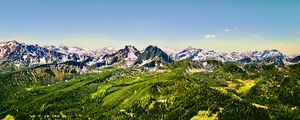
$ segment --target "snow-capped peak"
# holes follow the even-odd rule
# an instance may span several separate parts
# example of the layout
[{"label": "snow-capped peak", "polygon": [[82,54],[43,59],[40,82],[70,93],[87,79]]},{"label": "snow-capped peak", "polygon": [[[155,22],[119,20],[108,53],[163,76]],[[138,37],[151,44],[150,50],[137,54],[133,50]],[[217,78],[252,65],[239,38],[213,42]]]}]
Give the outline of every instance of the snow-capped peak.
[{"label": "snow-capped peak", "polygon": [[177,57],[176,56],[179,52],[177,49],[167,48],[168,47],[165,47],[161,48],[163,51],[173,58]]},{"label": "snow-capped peak", "polygon": [[193,47],[189,47],[180,52],[176,55],[175,56],[175,60],[180,60],[190,58],[190,57],[198,52],[201,52],[202,50],[203,49],[191,48]]},{"label": "snow-capped peak", "polygon": [[0,43],[0,59],[4,58],[6,56],[16,49],[18,46],[22,45],[22,44],[14,40],[13,41],[1,42]]}]

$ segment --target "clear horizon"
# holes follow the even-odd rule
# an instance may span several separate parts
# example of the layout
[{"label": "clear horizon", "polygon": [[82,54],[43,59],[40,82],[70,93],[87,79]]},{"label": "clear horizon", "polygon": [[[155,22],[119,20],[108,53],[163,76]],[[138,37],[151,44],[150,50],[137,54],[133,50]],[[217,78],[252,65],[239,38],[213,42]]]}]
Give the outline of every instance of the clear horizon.
[{"label": "clear horizon", "polygon": [[136,0],[122,1],[118,0],[106,1],[88,1],[84,2],[79,0],[67,1],[54,0],[45,2],[33,0],[24,1],[19,0],[13,1],[5,1],[0,2],[0,41],[16,40],[27,44],[52,45],[56,45],[63,44],[69,46],[76,46],[91,49],[98,49],[108,46],[112,46],[116,48],[122,48],[126,45],[132,45],[140,49],[142,49],[149,45],[153,45],[181,50],[190,46],[197,48],[227,52],[236,51],[245,51],[271,49],[277,49],[286,54],[300,54],[300,18],[299,14],[300,8],[300,1],[295,0],[275,2],[270,0],[262,1],[258,0],[252,1],[241,1],[237,0],[221,1],[162,1],[155,0],[151,1],[140,1]]}]

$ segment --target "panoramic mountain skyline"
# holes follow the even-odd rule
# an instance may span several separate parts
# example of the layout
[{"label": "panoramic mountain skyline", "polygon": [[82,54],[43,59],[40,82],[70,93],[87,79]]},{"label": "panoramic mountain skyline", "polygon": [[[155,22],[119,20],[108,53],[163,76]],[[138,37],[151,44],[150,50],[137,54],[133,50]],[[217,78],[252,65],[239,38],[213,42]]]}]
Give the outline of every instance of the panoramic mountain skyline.
[{"label": "panoramic mountain skyline", "polygon": [[159,48],[159,47],[150,45],[143,49],[138,50],[135,46],[127,45],[120,49],[116,49],[112,47],[106,47],[96,50],[91,50],[73,46],[62,45],[58,46],[39,46],[38,44],[32,45],[27,44],[16,41],[8,41],[6,42],[0,42],[0,60],[2,64],[10,63],[14,64],[19,67],[25,66],[25,67],[38,65],[45,64],[56,64],[68,62],[74,62],[77,64],[87,66],[94,66],[99,68],[111,66],[117,66],[121,68],[126,68],[136,66],[142,66],[153,67],[162,66],[164,62],[170,63],[171,62],[184,60],[186,59],[194,61],[199,61],[204,62],[208,60],[213,60],[222,62],[227,63],[243,63],[241,64],[265,63],[279,65],[286,65],[298,63],[300,55],[299,54],[291,55],[286,54],[276,49],[259,51],[237,52],[221,52],[213,50],[207,50],[196,48],[189,47],[179,51],[173,49],[167,48]]},{"label": "panoramic mountain skyline", "polygon": [[265,0],[120,0],[0,0],[0,120],[67,119],[125,120],[129,119],[148,120],[244,120],[292,120],[300,118],[300,17],[300,0],[279,1]]},{"label": "panoramic mountain skyline", "polygon": [[55,0],[45,2],[30,0],[28,1],[11,1],[1,2],[0,7],[0,13],[1,17],[0,24],[0,41],[16,40],[24,43],[44,45],[56,45],[63,44],[92,49],[98,49],[107,46],[112,46],[116,48],[122,48],[126,45],[133,45],[140,49],[144,48],[149,45],[156,45],[160,47],[166,47],[181,50],[189,46],[210,50],[225,51],[243,51],[273,49],[277,49],[287,54],[298,54],[300,50],[300,24],[297,23],[300,19],[298,14],[300,2],[295,0],[274,2],[270,1],[255,1],[257,2],[231,0],[229,1],[195,1],[191,2],[175,1],[138,1],[134,0],[126,1],[91,1],[87,2],[73,1],[61,1]]}]

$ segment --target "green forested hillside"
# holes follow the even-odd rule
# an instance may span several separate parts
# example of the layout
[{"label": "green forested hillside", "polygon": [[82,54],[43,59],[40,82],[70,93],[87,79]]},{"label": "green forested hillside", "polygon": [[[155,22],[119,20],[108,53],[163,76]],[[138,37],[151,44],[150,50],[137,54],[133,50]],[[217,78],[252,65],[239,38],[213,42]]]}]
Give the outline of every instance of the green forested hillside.
[{"label": "green forested hillside", "polygon": [[[300,95],[300,73],[300,66],[299,64],[278,68],[272,65],[249,65],[225,64],[215,61],[207,61],[216,69],[212,72],[190,72],[186,69],[200,69],[201,65],[190,61],[185,60],[172,63],[164,69],[159,72],[148,72],[146,69],[139,72],[131,68],[125,69],[113,69],[115,68],[103,69],[100,73],[77,74],[71,74],[63,80],[52,82],[48,84],[41,84],[37,82],[25,82],[21,85],[10,83],[15,81],[6,81],[8,73],[2,73],[1,79],[0,112],[0,118],[11,117],[18,119],[91,119],[198,119],[202,118],[211,119],[265,119],[300,119],[299,103]],[[21,75],[28,76],[26,73],[21,72],[13,75]],[[31,80],[39,81],[42,78],[31,78]],[[53,77],[46,77],[49,81],[53,81]]]}]

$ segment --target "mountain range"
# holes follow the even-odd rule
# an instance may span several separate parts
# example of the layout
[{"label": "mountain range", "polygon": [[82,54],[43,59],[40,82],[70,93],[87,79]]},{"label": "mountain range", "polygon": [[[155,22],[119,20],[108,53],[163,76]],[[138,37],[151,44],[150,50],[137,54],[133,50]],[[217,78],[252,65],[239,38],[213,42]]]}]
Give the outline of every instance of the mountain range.
[{"label": "mountain range", "polygon": [[63,45],[57,46],[49,46],[29,45],[15,41],[9,41],[5,42],[0,42],[0,64],[13,64],[19,67],[23,67],[39,65],[46,64],[59,64],[67,62],[73,62],[82,64],[82,66],[86,67],[99,68],[112,66],[116,66],[121,68],[136,67],[144,67],[148,68],[159,67],[164,66],[165,63],[170,63],[174,61],[178,61],[186,59],[194,61],[202,61],[213,60],[220,61],[224,63],[237,63],[246,64],[250,63],[269,64],[282,65],[298,63],[300,59],[300,56],[290,57],[275,49],[271,50],[256,51],[244,52],[232,52],[228,53],[224,52],[219,52],[212,50],[206,50],[189,47],[181,51],[173,49],[164,48],[162,49],[156,46],[149,46],[143,50],[139,50],[133,46],[127,45],[123,49],[117,50],[112,47],[105,47],[101,49],[97,50],[91,50],[85,49],[78,47],[72,47]]},{"label": "mountain range", "polygon": [[111,47],[107,47],[97,50],[91,50],[63,45],[55,46],[49,46],[29,45],[15,41],[0,42],[0,118],[9,119],[122,119],[189,119],[193,120],[202,119],[218,119],[222,120],[241,119],[273,119],[286,120],[300,118],[299,99],[300,84],[299,80],[300,76],[300,56],[288,56],[275,49],[270,50],[243,52],[232,52],[228,53],[189,47],[181,51],[170,48],[160,48],[151,44],[141,51],[130,44],[118,50]]}]

